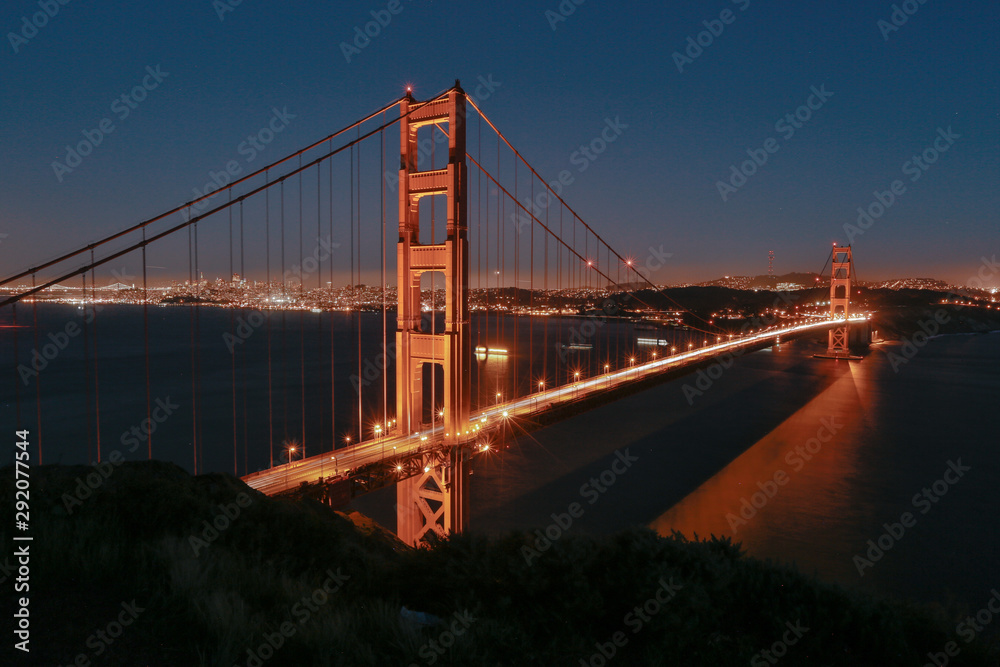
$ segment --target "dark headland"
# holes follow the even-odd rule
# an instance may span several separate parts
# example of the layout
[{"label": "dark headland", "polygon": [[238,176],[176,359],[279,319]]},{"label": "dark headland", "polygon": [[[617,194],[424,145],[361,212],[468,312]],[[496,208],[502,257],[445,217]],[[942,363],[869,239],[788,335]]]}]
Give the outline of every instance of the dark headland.
[{"label": "dark headland", "polygon": [[[468,533],[412,550],[360,515],[347,516],[315,502],[264,497],[228,474],[190,475],[175,465],[153,461],[94,467],[48,465],[32,469],[31,508],[32,555],[30,593],[31,603],[31,657],[12,650],[9,633],[1,664],[60,665],[604,665],[771,665],[923,665],[936,655],[954,665],[997,665],[1000,650],[994,638],[981,637],[951,658],[944,653],[965,610],[930,608],[903,601],[877,599],[825,584],[786,567],[757,561],[726,540],[685,541],[636,528],[602,539],[566,534],[539,555],[530,556],[537,535],[526,533],[491,539]],[[0,470],[4,544],[10,544],[14,502],[13,469]],[[15,608],[12,573],[3,588],[6,609]]]}]

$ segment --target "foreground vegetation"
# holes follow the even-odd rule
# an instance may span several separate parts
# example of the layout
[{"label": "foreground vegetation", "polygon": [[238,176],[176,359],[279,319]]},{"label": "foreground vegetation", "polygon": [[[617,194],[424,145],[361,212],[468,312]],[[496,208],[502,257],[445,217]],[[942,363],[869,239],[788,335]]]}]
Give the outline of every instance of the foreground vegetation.
[{"label": "foreground vegetation", "polygon": [[[32,470],[31,656],[0,654],[2,664],[65,665],[582,665],[771,665],[769,657],[783,665],[922,665],[954,639],[955,620],[922,607],[859,596],[743,555],[738,546],[724,540],[691,542],[635,529],[604,539],[567,535],[526,558],[538,535],[516,533],[493,541],[470,533],[441,541],[426,549],[411,550],[360,516],[347,517],[315,503],[266,498],[228,475],[191,476],[172,464],[154,462],[105,467],[103,475],[88,467],[47,466]],[[996,665],[999,653],[988,637],[980,637],[948,662],[952,665]],[[3,543],[11,545],[9,527],[13,525],[13,474],[10,468],[0,471]],[[14,607],[9,579],[3,586],[6,610]],[[88,495],[87,475],[97,488]]]}]

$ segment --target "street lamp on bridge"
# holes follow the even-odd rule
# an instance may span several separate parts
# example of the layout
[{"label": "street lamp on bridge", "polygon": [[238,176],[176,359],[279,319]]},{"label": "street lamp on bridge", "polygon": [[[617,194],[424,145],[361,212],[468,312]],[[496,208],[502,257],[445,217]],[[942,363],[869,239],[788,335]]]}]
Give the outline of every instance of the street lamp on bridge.
[{"label": "street lamp on bridge", "polygon": [[288,484],[288,470],[290,466],[291,460],[297,448],[293,445],[290,444],[286,446],[286,488]]},{"label": "street lamp on bridge", "polygon": [[[323,478],[324,474],[325,458],[321,460],[321,478]],[[334,462],[335,468],[335,476],[338,472],[336,458],[335,454],[330,457]]]}]

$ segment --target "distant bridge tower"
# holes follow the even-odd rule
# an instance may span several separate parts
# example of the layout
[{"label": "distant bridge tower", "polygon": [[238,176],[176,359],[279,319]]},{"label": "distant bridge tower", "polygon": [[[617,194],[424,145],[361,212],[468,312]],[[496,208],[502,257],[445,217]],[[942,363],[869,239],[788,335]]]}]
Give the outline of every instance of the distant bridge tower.
[{"label": "distant bridge tower", "polygon": [[[397,535],[407,544],[417,544],[430,530],[442,535],[467,528],[468,488],[466,478],[467,451],[459,445],[469,439],[471,399],[471,346],[468,294],[469,269],[468,260],[466,136],[466,96],[456,80],[456,87],[442,97],[428,102],[418,102],[408,95],[400,104],[401,158],[399,178],[400,215],[397,254],[398,302],[396,344],[397,401],[396,418],[401,436],[422,430],[434,417],[424,414],[423,375],[427,369],[433,382],[435,366],[442,366],[444,373],[444,427],[446,453],[425,454],[422,473],[397,483]],[[428,271],[444,274],[446,293],[444,332],[433,334],[421,330],[421,276]],[[420,198],[439,196],[447,197],[447,229],[443,243],[420,244]],[[441,131],[448,135],[449,159],[446,168],[418,171],[418,132],[422,127],[433,133]]]},{"label": "distant bridge tower", "polygon": [[844,318],[843,324],[833,327],[829,332],[828,356],[850,356],[849,344],[850,340],[848,323],[852,275],[853,271],[852,260],[852,251],[850,246],[839,247],[834,244],[832,251],[832,269],[830,289],[830,314],[832,318]]}]

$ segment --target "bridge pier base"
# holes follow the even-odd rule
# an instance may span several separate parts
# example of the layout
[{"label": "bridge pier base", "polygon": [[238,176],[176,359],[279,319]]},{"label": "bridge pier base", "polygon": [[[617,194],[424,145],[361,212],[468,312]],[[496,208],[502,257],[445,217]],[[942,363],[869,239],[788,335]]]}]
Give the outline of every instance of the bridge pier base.
[{"label": "bridge pier base", "polygon": [[468,478],[469,452],[466,448],[454,446],[444,451],[432,452],[425,455],[420,473],[397,483],[397,535],[401,541],[411,546],[417,546],[432,532],[442,537],[465,530],[468,525],[469,489]]}]

